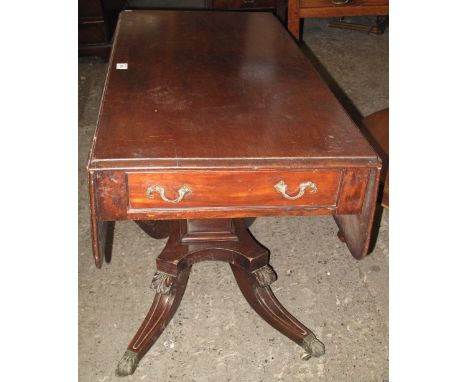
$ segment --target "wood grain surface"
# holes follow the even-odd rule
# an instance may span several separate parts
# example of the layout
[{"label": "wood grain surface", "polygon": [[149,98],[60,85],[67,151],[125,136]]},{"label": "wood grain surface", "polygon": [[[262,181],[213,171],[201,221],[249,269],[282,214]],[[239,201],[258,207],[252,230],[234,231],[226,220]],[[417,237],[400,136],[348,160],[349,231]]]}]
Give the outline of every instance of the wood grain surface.
[{"label": "wood grain surface", "polygon": [[[359,258],[366,254],[376,195],[375,185],[381,165],[379,157],[279,21],[270,13],[256,13],[189,11],[127,11],[121,13],[115,39],[89,162],[91,213],[96,264],[101,265],[106,221],[131,219],[139,220],[240,218],[262,216],[337,214],[345,217],[336,219],[353,255]],[[296,196],[303,182],[313,182],[317,188],[316,193],[307,189],[301,197],[293,200],[282,195],[273,187],[282,180],[287,186],[287,195]],[[191,190],[177,203],[169,202],[156,193],[150,199],[146,194],[149,186],[164,187],[164,196],[169,200],[176,198],[181,187],[186,185]]]},{"label": "wood grain surface", "polygon": [[[362,163],[377,162],[375,153],[310,63],[274,16],[268,13],[209,12],[202,11],[122,11],[117,30],[90,163],[91,168],[177,167],[201,167],[221,165],[255,166],[276,163],[306,166],[325,158]],[[129,69],[123,70],[116,69],[117,63],[126,63]]]},{"label": "wood grain surface", "polygon": [[[128,173],[129,200],[130,208],[134,209],[157,208],[227,207],[234,206],[306,206],[311,205],[319,207],[335,206],[341,178],[341,170],[315,170],[307,172],[293,171],[280,173],[271,171],[199,172]],[[185,185],[192,190],[178,203],[165,202],[157,193],[151,200],[146,194],[146,190],[153,185],[161,185],[167,192],[167,199],[176,199],[178,189]],[[288,186],[287,195],[295,197],[299,191],[299,184],[311,181],[317,186],[317,192],[311,192],[310,188],[306,189],[302,197],[290,201],[273,187],[283,180]]]}]

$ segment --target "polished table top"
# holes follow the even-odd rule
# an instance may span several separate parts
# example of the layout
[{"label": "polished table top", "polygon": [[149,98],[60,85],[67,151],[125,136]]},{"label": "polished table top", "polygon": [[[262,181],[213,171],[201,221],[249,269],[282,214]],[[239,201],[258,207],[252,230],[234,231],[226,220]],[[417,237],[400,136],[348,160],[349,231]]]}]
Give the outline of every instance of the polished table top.
[{"label": "polished table top", "polygon": [[379,158],[297,45],[273,14],[199,11],[126,11],[121,13],[116,31],[99,117],[88,166],[94,253],[97,266],[102,264],[106,222],[120,220],[203,219],[266,216],[333,214],[352,254],[359,259],[367,253],[380,167]]},{"label": "polished table top", "polygon": [[[320,164],[326,158],[329,164],[354,163],[377,163],[377,156],[308,60],[277,19],[271,13],[254,13],[191,11],[128,11],[122,13],[117,29],[89,168],[189,167],[236,166],[240,167],[297,165],[301,167]],[[117,69],[117,64],[126,64],[127,69]]]}]

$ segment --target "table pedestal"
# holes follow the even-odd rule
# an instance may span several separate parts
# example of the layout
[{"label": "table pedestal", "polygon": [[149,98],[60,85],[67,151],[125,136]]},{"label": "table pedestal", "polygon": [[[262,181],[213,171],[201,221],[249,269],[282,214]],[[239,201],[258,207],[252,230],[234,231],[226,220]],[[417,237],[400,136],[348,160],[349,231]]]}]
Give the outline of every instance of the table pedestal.
[{"label": "table pedestal", "polygon": [[[175,220],[170,223],[169,238],[165,247],[156,260],[157,270],[151,284],[156,293],[153,303],[146,317],[130,343],[124,355],[117,366],[116,375],[123,376],[133,374],[139,361],[159,337],[175,313],[182,299],[188,280],[191,267],[195,263],[206,260],[224,261],[229,263],[239,287],[251,307],[268,323],[302,347],[305,351],[301,358],[319,357],[325,353],[325,347],[312,332],[289,313],[278,301],[269,286],[277,279],[276,274],[268,263],[269,251],[257,242],[246,227],[243,219],[207,219],[205,220]],[[139,222],[140,226],[151,236],[159,238],[164,235],[164,222]]]}]

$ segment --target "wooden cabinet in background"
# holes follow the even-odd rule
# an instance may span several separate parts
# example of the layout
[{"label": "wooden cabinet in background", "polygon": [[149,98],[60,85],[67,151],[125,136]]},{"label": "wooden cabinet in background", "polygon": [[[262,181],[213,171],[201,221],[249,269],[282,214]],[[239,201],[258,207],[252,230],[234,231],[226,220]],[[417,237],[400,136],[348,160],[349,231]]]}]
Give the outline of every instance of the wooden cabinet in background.
[{"label": "wooden cabinet in background", "polygon": [[388,15],[389,11],[389,0],[288,0],[288,20],[287,25],[290,32],[297,40],[301,39],[301,22],[303,18],[314,17],[336,17],[347,16]]},{"label": "wooden cabinet in background", "polygon": [[109,55],[111,46],[109,29],[106,20],[102,4],[100,0],[78,0],[78,43],[79,55],[96,55],[106,59]]},{"label": "wooden cabinet in background", "polygon": [[242,9],[275,9],[275,5],[276,1],[274,0],[212,0],[212,9],[225,9],[229,10]]},{"label": "wooden cabinet in background", "polygon": [[109,56],[112,43],[112,39],[119,13],[125,9],[145,10],[166,9],[204,9],[208,10],[271,11],[275,11],[280,19],[284,22],[286,13],[285,4],[286,0],[79,0],[78,38],[79,50],[79,55],[95,55],[107,59]]}]

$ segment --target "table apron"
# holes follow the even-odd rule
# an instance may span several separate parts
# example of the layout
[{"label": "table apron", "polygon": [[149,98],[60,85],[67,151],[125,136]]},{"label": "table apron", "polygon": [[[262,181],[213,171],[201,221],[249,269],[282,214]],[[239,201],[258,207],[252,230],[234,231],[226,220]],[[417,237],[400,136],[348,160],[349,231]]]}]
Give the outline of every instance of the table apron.
[{"label": "table apron", "polygon": [[[96,219],[102,221],[127,220],[149,220],[190,218],[229,218],[259,216],[312,215],[335,214],[360,214],[370,174],[370,168],[357,167],[355,168],[343,168],[277,171],[279,170],[247,171],[163,171],[152,172],[109,170],[90,173],[93,181]],[[182,187],[187,187],[189,192],[185,193],[181,191]],[[281,182],[285,189],[283,193],[279,190]],[[157,186],[163,190],[153,191]]]}]

